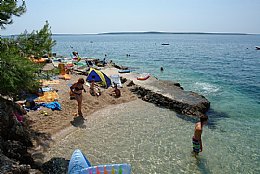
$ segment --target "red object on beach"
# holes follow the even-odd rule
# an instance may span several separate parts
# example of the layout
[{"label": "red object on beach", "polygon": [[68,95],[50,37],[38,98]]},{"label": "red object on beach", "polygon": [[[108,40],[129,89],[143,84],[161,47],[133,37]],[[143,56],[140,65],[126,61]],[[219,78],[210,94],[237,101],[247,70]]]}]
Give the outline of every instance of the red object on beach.
[{"label": "red object on beach", "polygon": [[136,80],[147,80],[150,76],[150,74],[146,73],[142,74],[136,78],[138,79]]}]

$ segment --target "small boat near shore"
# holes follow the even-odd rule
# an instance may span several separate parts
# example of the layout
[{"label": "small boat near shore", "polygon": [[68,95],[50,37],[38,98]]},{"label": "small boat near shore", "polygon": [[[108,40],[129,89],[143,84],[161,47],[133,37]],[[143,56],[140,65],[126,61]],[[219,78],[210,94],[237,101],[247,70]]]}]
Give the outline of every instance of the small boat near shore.
[{"label": "small boat near shore", "polygon": [[130,73],[130,69],[120,69],[122,70],[118,70],[118,73]]}]

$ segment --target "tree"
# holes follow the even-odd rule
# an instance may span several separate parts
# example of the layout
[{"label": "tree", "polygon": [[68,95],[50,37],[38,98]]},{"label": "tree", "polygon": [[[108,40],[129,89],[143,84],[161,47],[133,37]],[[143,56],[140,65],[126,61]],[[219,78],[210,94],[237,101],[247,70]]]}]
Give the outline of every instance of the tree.
[{"label": "tree", "polygon": [[[33,54],[39,57],[51,52],[52,47],[55,45],[55,41],[51,37],[51,33],[49,25],[47,21],[42,29],[38,31],[34,31],[29,34],[26,32],[16,37],[12,38],[0,38],[0,96],[7,96],[13,99],[18,95],[25,92],[36,91],[39,86],[39,82],[37,81],[36,74],[40,67],[36,64],[29,60],[28,57]],[[22,5],[19,6],[17,0],[0,0],[0,28],[4,28],[5,25],[12,23],[12,19],[11,19],[13,15],[18,16],[22,15],[25,11],[25,3],[23,0]]]},{"label": "tree", "polygon": [[35,72],[39,72],[38,71],[40,67],[36,64],[29,60],[28,57],[33,54],[40,57],[46,54],[51,52],[51,48],[55,45],[55,41],[51,37],[51,33],[49,25],[47,21],[42,29],[38,31],[34,31],[30,34],[24,33],[14,38],[0,38],[0,83],[1,81],[0,90],[0,94],[4,96],[8,96],[14,98],[23,92],[27,92],[34,91],[39,87],[39,83],[37,81]]},{"label": "tree", "polygon": [[5,27],[5,25],[13,23],[12,16],[20,16],[24,13],[26,12],[26,8],[25,1],[23,0],[21,5],[19,5],[17,0],[0,0],[0,26],[3,30]]},{"label": "tree", "polygon": [[37,57],[40,57],[46,54],[48,54],[50,53],[52,48],[56,43],[51,37],[51,32],[48,21],[46,21],[46,22],[42,29],[38,31],[34,31],[31,33],[29,35],[27,31],[26,31],[17,37],[17,41],[18,45],[17,45],[23,54],[24,53],[28,58],[28,56],[33,55]]},{"label": "tree", "polygon": [[39,57],[43,56],[43,55],[51,53],[51,51],[52,47],[57,43],[51,38],[52,34],[49,25],[48,21],[46,21],[46,22],[42,29],[38,31],[34,31],[31,33],[29,35],[27,31],[26,31],[17,37],[17,45],[22,53],[26,56],[35,55],[33,56]]},{"label": "tree", "polygon": [[10,43],[6,44],[1,44],[2,46],[0,49],[1,50],[0,55],[0,75],[1,73],[0,80],[1,84],[0,87],[0,95],[5,96],[12,97],[10,98],[15,99],[17,95],[21,94],[23,92],[35,91],[39,86],[39,84],[36,79],[36,74],[34,73],[38,71],[38,67],[27,58],[23,57],[16,53],[19,51],[12,41],[7,41]]}]

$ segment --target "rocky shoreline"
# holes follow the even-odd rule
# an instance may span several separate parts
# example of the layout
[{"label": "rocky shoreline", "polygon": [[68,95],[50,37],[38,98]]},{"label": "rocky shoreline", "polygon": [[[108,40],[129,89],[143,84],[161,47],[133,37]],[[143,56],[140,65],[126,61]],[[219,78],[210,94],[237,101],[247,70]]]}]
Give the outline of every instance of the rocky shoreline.
[{"label": "rocky shoreline", "polygon": [[145,101],[148,102],[155,104],[157,106],[162,107],[173,110],[178,113],[181,114],[185,115],[192,116],[200,117],[201,115],[206,113],[210,106],[210,104],[209,102],[205,100],[205,101],[202,99],[206,99],[202,96],[199,96],[199,95],[195,93],[191,93],[191,94],[196,95],[201,98],[202,101],[195,105],[190,105],[192,104],[182,102],[162,95],[163,94],[159,94],[148,89],[143,88],[139,86],[129,89],[140,98]]},{"label": "rocky shoreline", "polygon": [[[164,80],[160,80],[152,76],[145,81],[138,81],[136,78],[137,74],[133,73],[127,74],[121,74],[121,81],[127,83],[126,86],[130,87],[130,91],[137,95],[141,99],[147,102],[153,103],[157,106],[162,107],[173,110],[178,113],[189,116],[199,117],[207,112],[210,107],[210,102],[203,96],[194,92],[190,91],[185,91],[179,83]],[[108,71],[104,70],[108,74],[116,74],[118,69],[111,69]]]}]

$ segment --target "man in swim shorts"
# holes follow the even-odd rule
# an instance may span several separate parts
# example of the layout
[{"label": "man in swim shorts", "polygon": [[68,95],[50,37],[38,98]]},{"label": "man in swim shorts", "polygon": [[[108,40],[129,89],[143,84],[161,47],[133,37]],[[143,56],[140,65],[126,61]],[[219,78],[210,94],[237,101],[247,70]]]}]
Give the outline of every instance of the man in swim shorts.
[{"label": "man in swim shorts", "polygon": [[201,116],[200,119],[200,121],[195,124],[194,135],[192,138],[193,147],[193,151],[195,155],[195,157],[200,153],[198,152],[202,152],[203,148],[202,147],[202,141],[201,137],[203,128],[203,126],[207,124],[208,118],[207,116]]}]

